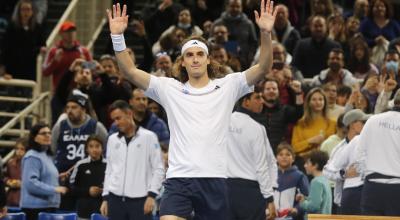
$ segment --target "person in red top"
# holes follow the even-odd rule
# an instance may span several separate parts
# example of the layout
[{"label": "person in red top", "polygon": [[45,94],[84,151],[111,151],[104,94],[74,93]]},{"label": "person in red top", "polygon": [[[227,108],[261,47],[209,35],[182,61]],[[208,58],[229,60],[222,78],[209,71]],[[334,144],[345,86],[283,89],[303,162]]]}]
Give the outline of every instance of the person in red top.
[{"label": "person in red top", "polygon": [[43,67],[43,75],[48,76],[53,75],[53,88],[56,88],[60,80],[74,60],[77,58],[82,58],[90,62],[92,59],[91,55],[88,49],[80,45],[79,41],[76,38],[76,26],[72,21],[67,21],[62,24],[60,28],[60,32],[61,40],[57,43],[55,47],[51,48],[44,62]]}]

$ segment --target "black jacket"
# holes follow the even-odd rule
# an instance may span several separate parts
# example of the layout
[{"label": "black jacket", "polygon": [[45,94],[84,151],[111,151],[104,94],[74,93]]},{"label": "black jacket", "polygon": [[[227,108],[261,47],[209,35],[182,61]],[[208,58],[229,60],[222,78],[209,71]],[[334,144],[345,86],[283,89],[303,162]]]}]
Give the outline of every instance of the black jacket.
[{"label": "black jacket", "polygon": [[78,161],[70,177],[70,182],[71,190],[72,194],[78,198],[77,203],[77,212],[79,217],[84,218],[90,218],[91,213],[98,213],[102,202],[102,198],[101,194],[97,197],[91,197],[89,194],[89,190],[91,186],[97,186],[103,189],[103,184],[105,175],[106,165],[106,159],[101,159],[96,161],[92,161],[89,157],[85,158],[85,159]]}]

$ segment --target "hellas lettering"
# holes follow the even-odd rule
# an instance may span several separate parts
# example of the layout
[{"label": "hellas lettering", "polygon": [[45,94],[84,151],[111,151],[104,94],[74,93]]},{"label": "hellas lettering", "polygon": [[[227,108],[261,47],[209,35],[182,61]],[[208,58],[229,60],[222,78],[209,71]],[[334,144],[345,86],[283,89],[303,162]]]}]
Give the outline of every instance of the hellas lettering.
[{"label": "hellas lettering", "polygon": [[392,130],[400,132],[400,125],[389,122],[381,121],[379,123],[379,127]]}]

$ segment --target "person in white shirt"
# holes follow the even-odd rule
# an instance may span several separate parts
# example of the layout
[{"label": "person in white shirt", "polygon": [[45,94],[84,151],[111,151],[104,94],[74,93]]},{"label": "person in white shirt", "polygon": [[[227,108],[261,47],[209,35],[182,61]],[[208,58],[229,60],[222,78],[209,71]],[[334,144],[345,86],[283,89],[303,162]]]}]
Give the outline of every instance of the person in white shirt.
[{"label": "person in white shirt", "polygon": [[277,187],[277,166],[275,158],[264,127],[253,119],[254,115],[262,111],[263,105],[262,93],[258,90],[241,98],[239,102],[240,105],[232,115],[229,129],[228,144],[228,179],[227,179],[229,203],[229,219],[233,220],[237,219],[246,220],[266,220],[266,210],[268,210],[268,219],[272,219],[276,216],[276,212],[273,200],[273,187]]},{"label": "person in white shirt", "polygon": [[[361,109],[355,109],[347,112],[343,118],[343,123],[347,128],[347,134],[346,139],[335,148],[327,164],[323,170],[323,174],[333,181],[337,182],[335,190],[334,201],[336,197],[336,202],[341,201],[337,203],[340,207],[339,212],[341,214],[361,215],[361,211],[360,207],[361,193],[363,183],[359,174],[356,170],[354,164],[356,161],[355,154],[359,141],[359,135],[363,128],[365,122],[372,115],[365,114]],[[343,191],[340,189],[343,188]]]},{"label": "person in white shirt", "polygon": [[226,189],[227,161],[227,137],[231,112],[236,101],[244,95],[252,91],[252,86],[264,77],[265,73],[269,72],[272,65],[271,33],[276,17],[272,1],[267,0],[266,3],[262,0],[260,13],[255,12],[256,22],[260,29],[261,54],[260,55],[260,63],[243,72],[230,74],[222,78],[216,79],[217,73],[215,62],[210,59],[207,44],[203,38],[193,36],[183,42],[180,56],[176,60],[175,65],[179,81],[171,78],[153,76],[135,67],[127,52],[123,33],[127,27],[128,20],[126,5],[122,9],[119,4],[113,6],[113,11],[107,11],[113,46],[116,53],[116,57],[124,77],[141,89],[145,90],[147,96],[156,101],[163,106],[167,113],[170,132],[169,159],[169,167],[167,173],[167,179],[164,184],[165,190],[161,201],[160,214],[162,220],[171,220],[188,218],[194,210],[196,219],[218,220],[226,219],[228,211]]},{"label": "person in white shirt", "polygon": [[356,153],[356,163],[357,171],[365,177],[361,200],[361,210],[363,215],[386,216],[400,216],[400,204],[398,201],[400,197],[400,107],[400,92],[398,92],[394,98],[394,107],[387,112],[375,115],[370,118],[365,125],[363,130],[360,135],[359,147]]},{"label": "person in white shirt", "polygon": [[152,211],[154,207],[155,198],[158,194],[165,176],[165,172],[159,143],[156,134],[148,130],[136,125],[133,119],[133,112],[131,107],[126,101],[120,100],[116,100],[110,107],[111,117],[120,132],[111,135],[108,140],[107,145],[107,155],[106,160],[107,164],[105,174],[104,183],[104,187],[102,195],[105,198],[100,208],[102,214],[109,217],[110,220],[130,220],[134,219],[147,220],[152,220]]}]

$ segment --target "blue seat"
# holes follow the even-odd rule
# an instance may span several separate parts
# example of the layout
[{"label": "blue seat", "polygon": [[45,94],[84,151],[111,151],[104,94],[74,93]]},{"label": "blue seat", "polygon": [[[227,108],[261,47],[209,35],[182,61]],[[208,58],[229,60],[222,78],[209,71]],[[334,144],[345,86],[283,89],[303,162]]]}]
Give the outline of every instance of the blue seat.
[{"label": "blue seat", "polygon": [[52,213],[40,212],[38,218],[40,220],[77,220],[77,214],[75,213]]},{"label": "blue seat", "polygon": [[10,213],[21,213],[22,211],[23,210],[19,207],[15,206],[7,206],[7,212]]},{"label": "blue seat", "polygon": [[91,216],[91,220],[108,220],[108,218],[102,215],[97,213],[93,213]]},{"label": "blue seat", "polygon": [[21,212],[17,213],[8,213],[7,216],[6,216],[0,219],[3,220],[25,220],[26,218],[26,217],[25,213]]}]

